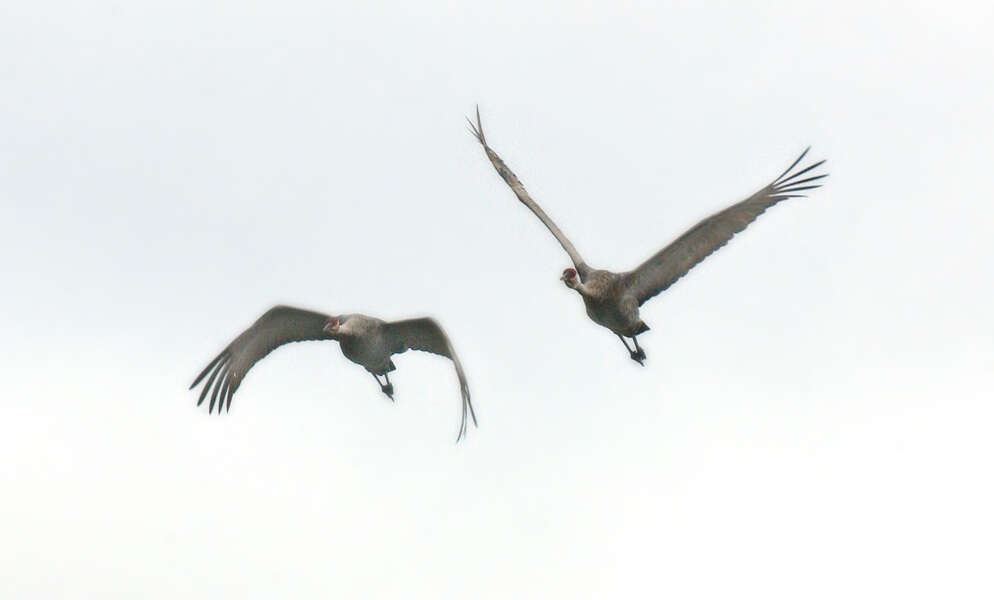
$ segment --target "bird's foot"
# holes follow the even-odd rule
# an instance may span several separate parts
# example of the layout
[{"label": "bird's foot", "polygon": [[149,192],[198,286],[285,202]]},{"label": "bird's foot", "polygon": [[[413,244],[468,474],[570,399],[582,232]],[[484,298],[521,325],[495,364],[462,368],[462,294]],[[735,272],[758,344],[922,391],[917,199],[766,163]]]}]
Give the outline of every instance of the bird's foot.
[{"label": "bird's foot", "polygon": [[646,359],[646,355],[642,349],[638,349],[637,351],[633,351],[630,355],[631,359],[637,362],[642,366],[644,366],[644,362]]},{"label": "bird's foot", "polygon": [[394,400],[393,395],[394,389],[392,384],[385,385],[381,385],[381,391],[393,402]]}]

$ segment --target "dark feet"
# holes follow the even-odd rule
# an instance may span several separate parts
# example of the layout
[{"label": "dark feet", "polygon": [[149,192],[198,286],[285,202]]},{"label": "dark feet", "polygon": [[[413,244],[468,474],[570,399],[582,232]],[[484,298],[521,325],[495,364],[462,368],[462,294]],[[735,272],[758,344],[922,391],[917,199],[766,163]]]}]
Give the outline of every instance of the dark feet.
[{"label": "dark feet", "polygon": [[391,383],[385,385],[381,385],[381,391],[393,402],[394,400],[393,395],[394,389]]},{"label": "dark feet", "polygon": [[646,355],[639,345],[636,337],[632,337],[635,347],[634,351],[622,335],[616,334],[623,343],[630,354],[631,359],[637,362],[642,366],[644,366],[644,360],[646,360]]}]

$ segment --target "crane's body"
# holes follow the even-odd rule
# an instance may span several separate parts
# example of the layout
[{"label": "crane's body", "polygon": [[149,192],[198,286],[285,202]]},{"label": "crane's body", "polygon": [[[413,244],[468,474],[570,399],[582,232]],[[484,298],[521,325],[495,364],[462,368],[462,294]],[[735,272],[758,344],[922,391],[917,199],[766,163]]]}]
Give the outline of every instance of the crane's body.
[{"label": "crane's body", "polygon": [[276,306],[269,310],[225,348],[198,376],[190,387],[195,387],[209,374],[198,401],[198,407],[212,389],[209,412],[213,412],[216,400],[219,415],[223,406],[229,411],[232,398],[248,371],[259,361],[277,348],[287,343],[314,340],[337,340],[344,356],[373,374],[384,393],[392,400],[394,391],[388,373],[396,369],[391,357],[411,349],[425,351],[449,358],[454,364],[462,397],[462,419],[457,440],[465,435],[469,417],[476,424],[467,381],[460,362],[445,332],[437,322],[430,318],[418,318],[390,322],[360,314],[330,315],[287,306]]},{"label": "crane's body", "polygon": [[392,350],[395,345],[390,337],[385,334],[384,328],[385,322],[380,319],[363,315],[342,315],[341,320],[343,324],[339,329],[337,337],[342,354],[351,361],[362,366],[368,371],[376,375],[384,375],[397,369],[391,360]]},{"label": "crane's body", "polygon": [[591,269],[583,280],[573,287],[580,295],[584,303],[587,314],[591,320],[621,336],[634,337],[650,329],[640,318],[638,300],[626,290],[623,279],[620,275],[605,270]]},{"label": "crane's body", "polygon": [[[637,336],[650,329],[639,316],[639,307],[651,298],[668,288],[701,261],[728,242],[735,234],[743,230],[765,210],[785,199],[803,196],[800,192],[820,187],[824,174],[798,178],[823,164],[823,160],[796,171],[792,171],[808,153],[807,149],[777,178],[750,197],[704,219],[632,271],[618,272],[591,268],[581,256],[572,243],[530,195],[517,177],[489,145],[484,135],[478,108],[475,123],[470,121],[470,130],[483,147],[490,162],[522,203],[532,211],[554,236],[575,265],[563,271],[562,281],[581,295],[589,319],[613,332],[621,339],[633,360],[643,365],[646,357],[637,340]],[[629,347],[626,337],[631,337],[635,349]]]}]

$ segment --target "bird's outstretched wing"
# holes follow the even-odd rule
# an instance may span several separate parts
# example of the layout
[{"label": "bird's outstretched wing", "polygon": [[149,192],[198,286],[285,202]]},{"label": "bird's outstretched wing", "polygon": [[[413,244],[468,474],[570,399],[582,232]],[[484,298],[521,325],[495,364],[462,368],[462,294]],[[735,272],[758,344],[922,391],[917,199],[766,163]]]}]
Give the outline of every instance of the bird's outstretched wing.
[{"label": "bird's outstretched wing", "polygon": [[462,399],[462,415],[457,442],[466,434],[469,417],[477,425],[468,385],[462,366],[447,335],[439,324],[432,318],[417,318],[386,323],[384,333],[393,343],[392,354],[402,353],[409,349],[428,352],[450,358],[454,364],[460,387]]},{"label": "bird's outstretched wing", "polygon": [[623,274],[623,280],[629,292],[636,297],[640,305],[669,287],[709,255],[726,244],[736,233],[740,232],[768,208],[785,199],[805,196],[801,192],[819,187],[826,174],[814,175],[798,179],[826,162],[820,161],[797,171],[792,171],[808,153],[809,147],[774,181],[750,197],[703,220],[632,271]]},{"label": "bird's outstretched wing", "polygon": [[571,242],[545,212],[530,196],[520,181],[501,159],[488,145],[484,135],[478,107],[476,108],[476,124],[467,118],[472,133],[484,148],[489,159],[499,174],[515,193],[519,200],[533,212],[543,223],[547,227],[567,253],[581,276],[585,275],[588,267]]},{"label": "bird's outstretched wing", "polygon": [[219,414],[227,401],[226,410],[230,410],[231,399],[247,373],[253,365],[281,345],[292,342],[334,339],[322,330],[329,315],[287,306],[277,306],[270,309],[226,347],[197,377],[189,388],[194,388],[209,374],[198,401],[198,406],[203,403],[209,391],[213,389],[208,411],[213,412],[215,401],[219,400],[218,406]]}]

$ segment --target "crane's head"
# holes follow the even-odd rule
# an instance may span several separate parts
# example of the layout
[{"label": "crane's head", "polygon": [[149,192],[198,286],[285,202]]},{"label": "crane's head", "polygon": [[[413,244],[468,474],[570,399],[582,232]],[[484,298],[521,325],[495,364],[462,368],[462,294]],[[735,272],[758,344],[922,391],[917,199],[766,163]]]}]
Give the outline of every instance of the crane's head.
[{"label": "crane's head", "polygon": [[567,287],[574,288],[579,284],[579,280],[577,272],[574,268],[570,267],[565,269],[562,274],[561,279]]},{"label": "crane's head", "polygon": [[340,323],[339,317],[331,316],[326,319],[323,328],[323,332],[330,335],[336,335],[339,333]]}]

